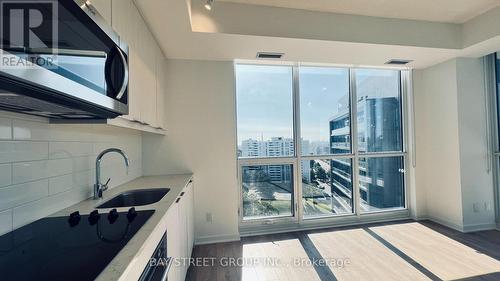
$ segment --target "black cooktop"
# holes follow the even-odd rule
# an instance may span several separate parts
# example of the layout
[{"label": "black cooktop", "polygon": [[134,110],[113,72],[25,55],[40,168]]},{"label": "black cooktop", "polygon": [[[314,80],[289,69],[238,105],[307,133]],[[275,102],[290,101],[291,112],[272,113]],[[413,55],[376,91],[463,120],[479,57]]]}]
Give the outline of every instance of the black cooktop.
[{"label": "black cooktop", "polygon": [[98,214],[96,210],[90,215],[80,215],[76,212],[69,217],[54,217],[41,219],[0,237],[0,280],[5,281],[39,280],[56,281],[67,281],[94,280],[152,215],[154,211],[136,211],[132,208],[127,212],[117,212],[113,210],[109,213]]}]

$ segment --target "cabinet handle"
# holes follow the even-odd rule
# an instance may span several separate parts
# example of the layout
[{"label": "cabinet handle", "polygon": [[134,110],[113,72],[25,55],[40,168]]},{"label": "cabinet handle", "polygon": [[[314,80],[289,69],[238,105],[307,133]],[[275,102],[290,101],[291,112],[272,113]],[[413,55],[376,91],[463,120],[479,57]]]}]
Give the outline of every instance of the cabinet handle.
[{"label": "cabinet handle", "polygon": [[180,194],[181,198],[185,193],[186,192],[181,192]]},{"label": "cabinet handle", "polygon": [[180,197],[176,199],[175,203],[178,203],[179,202],[181,198]]}]

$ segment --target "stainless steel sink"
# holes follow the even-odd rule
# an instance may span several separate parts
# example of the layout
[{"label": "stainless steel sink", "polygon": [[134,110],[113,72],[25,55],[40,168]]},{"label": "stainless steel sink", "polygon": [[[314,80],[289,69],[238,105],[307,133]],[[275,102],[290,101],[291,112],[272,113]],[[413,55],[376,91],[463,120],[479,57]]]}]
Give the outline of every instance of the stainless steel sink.
[{"label": "stainless steel sink", "polygon": [[157,188],[153,189],[148,189],[132,190],[121,193],[104,203],[96,207],[98,208],[109,208],[126,207],[139,206],[151,204],[159,201],[171,190],[168,188]]}]

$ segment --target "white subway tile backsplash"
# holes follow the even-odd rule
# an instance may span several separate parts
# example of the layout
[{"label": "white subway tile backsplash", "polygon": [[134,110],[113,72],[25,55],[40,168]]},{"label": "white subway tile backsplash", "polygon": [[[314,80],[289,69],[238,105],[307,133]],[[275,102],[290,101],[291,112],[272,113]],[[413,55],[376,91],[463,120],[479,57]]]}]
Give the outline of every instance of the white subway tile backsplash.
[{"label": "white subway tile backsplash", "polygon": [[130,171],[127,175],[123,161],[120,155],[109,155],[103,159],[102,179],[112,178],[112,186],[125,183],[142,175],[142,139],[140,133],[129,130],[108,127],[104,125],[55,125],[42,118],[24,118],[24,115],[11,115],[0,112],[0,235],[86,199],[92,195],[95,178],[95,156],[106,148],[115,147],[123,149],[129,156],[131,161]]},{"label": "white subway tile backsplash", "polygon": [[49,195],[53,195],[62,192],[70,190],[73,188],[73,179],[74,175],[73,174],[69,174],[61,176],[57,177],[51,178],[49,180]]},{"label": "white subway tile backsplash", "polygon": [[50,138],[49,124],[47,123],[26,120],[18,119],[13,119],[12,123],[13,131],[13,139],[18,140],[49,140]]},{"label": "white subway tile backsplash", "polygon": [[93,148],[93,144],[84,142],[62,142],[56,141],[58,142],[49,142],[49,159],[68,158],[94,155]]},{"label": "white subway tile backsplash", "polygon": [[7,187],[0,188],[0,210],[4,210],[16,207],[35,200],[48,196],[48,180],[42,180],[40,181],[32,182],[18,185],[14,185]]},{"label": "white subway tile backsplash", "polygon": [[12,120],[7,118],[0,118],[0,139],[7,140],[13,139],[12,138]]},{"label": "white subway tile backsplash", "polygon": [[72,189],[85,189],[85,188],[90,190],[93,183],[93,179],[92,177],[93,173],[89,171],[82,171],[84,172],[79,172],[61,176],[55,177],[49,179],[49,194],[52,195]]},{"label": "white subway tile backsplash", "polygon": [[0,212],[0,235],[2,235],[6,233],[11,231],[13,227],[13,220],[12,222],[13,217],[12,213],[12,209],[11,209],[4,211]]},{"label": "white subway tile backsplash", "polygon": [[48,142],[18,141],[0,141],[0,163],[5,163],[27,161],[42,160],[48,158]]},{"label": "white subway tile backsplash", "polygon": [[88,193],[78,190],[72,190],[66,192],[60,193],[53,196],[49,196],[22,206],[13,209],[13,228],[15,229],[23,226],[29,223],[49,215],[79,202],[88,198]]},{"label": "white subway tile backsplash", "polygon": [[[90,125],[88,124],[50,124],[49,127],[51,140],[58,141],[62,141],[95,142],[107,141],[110,136],[106,135],[108,130],[102,129],[102,133],[96,133],[95,124]],[[102,136],[106,136],[103,138]]]},{"label": "white subway tile backsplash", "polygon": [[66,159],[44,160],[40,161],[26,162],[20,162],[12,164],[12,178],[14,184],[16,184],[46,178],[67,174],[72,173],[74,170],[72,163],[73,163],[73,159],[67,158]]},{"label": "white subway tile backsplash", "polygon": [[6,186],[12,184],[12,165],[10,164],[3,164],[1,165],[0,166],[0,187]]}]

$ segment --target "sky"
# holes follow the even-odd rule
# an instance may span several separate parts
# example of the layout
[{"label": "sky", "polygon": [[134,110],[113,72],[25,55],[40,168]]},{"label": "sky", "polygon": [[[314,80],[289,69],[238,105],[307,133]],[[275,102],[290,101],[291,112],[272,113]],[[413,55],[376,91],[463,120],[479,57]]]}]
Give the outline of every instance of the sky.
[{"label": "sky", "polygon": [[[273,137],[279,136],[291,138],[293,133],[292,67],[288,66],[236,65],[236,75],[238,143],[249,138],[267,140]],[[305,140],[314,141],[329,141],[329,120],[338,113],[342,113],[348,111],[349,77],[347,68],[320,67],[300,67],[299,72],[301,136]],[[361,70],[357,72],[358,85],[370,77],[377,76],[394,77],[395,71]]]}]

